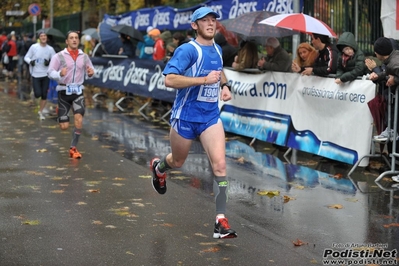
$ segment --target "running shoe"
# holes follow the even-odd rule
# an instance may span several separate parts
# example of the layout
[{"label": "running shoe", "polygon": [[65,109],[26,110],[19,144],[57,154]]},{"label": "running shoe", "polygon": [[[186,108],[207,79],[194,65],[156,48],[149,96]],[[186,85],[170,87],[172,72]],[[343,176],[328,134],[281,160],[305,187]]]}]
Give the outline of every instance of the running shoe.
[{"label": "running shoe", "polygon": [[71,147],[69,151],[70,157],[74,159],[80,159],[82,157],[81,153],[79,153],[77,149],[75,148],[77,147]]},{"label": "running shoe", "polygon": [[[384,142],[388,140],[389,137],[391,141],[393,141],[394,131],[393,129],[388,130],[388,126],[380,135],[374,136],[374,140],[377,141],[379,141]],[[398,141],[398,137],[397,135],[397,139]]]},{"label": "running shoe", "polygon": [[165,194],[167,189],[166,184],[166,173],[164,173],[160,175],[157,174],[156,170],[156,166],[159,164],[160,160],[159,158],[153,158],[150,163],[150,169],[152,172],[152,185],[156,192],[157,192],[160,194]]},{"label": "running shoe", "polygon": [[215,224],[213,238],[218,238],[222,239],[227,238],[236,238],[237,236],[236,232],[232,229],[230,227],[228,223],[228,219],[226,218],[219,218]]},{"label": "running shoe", "polygon": [[45,120],[45,117],[42,112],[39,111],[38,113],[40,121],[41,120]]}]

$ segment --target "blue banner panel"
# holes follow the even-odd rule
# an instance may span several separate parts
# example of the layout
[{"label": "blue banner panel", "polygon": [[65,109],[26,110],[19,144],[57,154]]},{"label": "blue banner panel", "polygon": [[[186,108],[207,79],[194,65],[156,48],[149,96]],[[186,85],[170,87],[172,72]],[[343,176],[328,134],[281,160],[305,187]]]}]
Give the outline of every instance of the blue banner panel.
[{"label": "blue banner panel", "polygon": [[88,84],[103,88],[113,89],[134,94],[135,95],[144,97],[148,97],[159,100],[172,103],[175,99],[176,91],[170,88],[166,88],[164,82],[164,77],[162,73],[165,65],[162,61],[146,60],[135,58],[123,58],[101,57],[92,57],[91,60],[95,69],[95,75],[91,78],[86,80],[84,84]]}]

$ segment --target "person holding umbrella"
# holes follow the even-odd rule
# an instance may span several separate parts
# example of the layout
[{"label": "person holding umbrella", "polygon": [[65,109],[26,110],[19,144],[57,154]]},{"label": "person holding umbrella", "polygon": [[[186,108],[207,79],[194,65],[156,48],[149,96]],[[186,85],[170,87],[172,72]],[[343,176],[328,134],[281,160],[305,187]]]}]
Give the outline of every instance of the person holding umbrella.
[{"label": "person holding umbrella", "polygon": [[121,40],[122,44],[122,45],[119,50],[118,54],[121,55],[125,55],[128,57],[132,58],[136,56],[136,47],[131,41],[129,36],[125,34],[121,33],[119,36]]},{"label": "person holding umbrella", "polygon": [[331,74],[336,74],[337,69],[338,55],[338,51],[335,45],[332,44],[329,36],[315,33],[310,36],[312,36],[312,44],[319,53],[319,55],[315,62],[315,64],[311,67],[306,67],[304,71],[302,71],[302,75],[314,75],[321,76],[325,77]]}]

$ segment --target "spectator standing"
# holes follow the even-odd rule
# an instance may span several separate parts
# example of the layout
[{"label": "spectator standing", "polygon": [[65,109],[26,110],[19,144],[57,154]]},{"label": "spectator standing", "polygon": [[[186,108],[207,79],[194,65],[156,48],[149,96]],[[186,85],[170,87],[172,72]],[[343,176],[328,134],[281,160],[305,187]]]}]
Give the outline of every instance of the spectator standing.
[{"label": "spectator standing", "polygon": [[58,90],[58,120],[61,130],[66,130],[69,126],[69,113],[72,108],[74,119],[74,128],[69,152],[69,156],[74,159],[80,159],[82,156],[76,147],[82,130],[83,122],[83,118],[85,111],[85,99],[83,93],[84,88],[83,83],[86,75],[91,78],[94,74],[94,69],[91,61],[88,55],[78,48],[79,44],[79,33],[76,31],[69,31],[66,36],[66,48],[53,56],[49,65],[48,74],[49,78],[58,81],[57,92]]},{"label": "spectator standing", "polygon": [[304,71],[302,71],[302,75],[311,75],[313,74],[319,76],[327,76],[331,74],[336,74],[338,61],[338,51],[335,45],[331,44],[330,38],[328,36],[314,33],[312,36],[312,44],[319,53],[319,55],[313,67],[306,67]]},{"label": "spectator standing", "polygon": [[164,60],[164,59],[166,55],[165,44],[162,38],[161,39],[161,34],[160,30],[155,28],[156,29],[153,29],[148,33],[150,37],[154,40],[155,44],[154,45],[153,59],[156,60]]},{"label": "spectator standing", "polygon": [[122,43],[122,48],[121,46],[118,52],[118,55],[124,55],[130,58],[132,58],[136,56],[136,47],[129,38],[131,37],[125,34],[120,34],[119,37],[121,39]]},{"label": "spectator standing", "polygon": [[195,39],[194,34],[195,36],[195,31],[192,29],[188,29],[186,32],[186,36],[189,40],[193,40]]},{"label": "spectator standing", "polygon": [[[386,86],[390,87],[399,85],[399,51],[393,49],[392,43],[390,39],[385,37],[380,37],[375,41],[374,45],[374,49],[376,56],[385,66],[385,71],[378,73],[373,72],[369,75],[370,80],[377,81],[382,81],[382,82],[386,81]],[[399,183],[399,177],[397,174],[396,176],[392,176],[392,180]]]},{"label": "spectator standing", "polygon": [[236,48],[229,44],[223,34],[219,32],[219,33],[216,34],[214,39],[217,44],[222,47],[223,66],[226,67],[231,67],[233,64],[235,57],[237,54],[237,48]]},{"label": "spectator standing", "polygon": [[365,63],[365,57],[363,53],[359,48],[355,40],[355,36],[350,32],[344,32],[340,37],[337,43],[337,47],[339,51],[338,56],[338,63],[335,84],[341,84],[355,80],[356,78],[365,74],[367,69]]},{"label": "spectator standing", "polygon": [[228,181],[226,172],[225,149],[225,135],[219,112],[218,100],[227,101],[231,99],[231,94],[222,70],[222,58],[220,46],[214,43],[214,36],[216,32],[216,19],[220,16],[209,7],[201,7],[192,13],[191,25],[193,29],[197,31],[197,38],[193,41],[182,45],[177,48],[174,55],[168,62],[163,72],[166,86],[177,90],[176,99],[172,108],[170,138],[171,152],[161,159],[157,158],[151,159],[150,168],[153,174],[152,183],[154,189],[160,194],[166,193],[166,170],[182,167],[189,153],[193,140],[199,137],[206,154],[208,155],[214,178],[214,192],[216,204],[216,217],[213,238],[233,238],[237,236],[236,232],[230,228],[228,221],[225,216],[227,199]]},{"label": "spectator standing", "polygon": [[274,71],[285,72],[291,72],[291,58],[287,51],[280,46],[280,42],[274,37],[270,37],[266,39],[265,48],[267,53],[266,57],[262,57],[258,62],[257,66],[258,66],[260,70]]},{"label": "spectator standing", "polygon": [[44,120],[45,116],[43,115],[43,111],[46,105],[47,101],[47,95],[50,81],[47,75],[47,73],[51,59],[55,54],[55,50],[51,46],[47,44],[47,37],[46,33],[41,31],[38,35],[39,42],[32,45],[29,49],[24,57],[24,61],[30,65],[30,71],[32,78],[32,83],[33,87],[34,95],[36,99],[41,98],[40,102],[39,107],[38,115],[40,120]]},{"label": "spectator standing", "polygon": [[3,52],[2,50],[3,44],[3,43],[7,41],[7,34],[4,30],[0,36],[0,56]]},{"label": "spectator standing", "polygon": [[22,35],[22,39],[21,39],[17,41],[18,59],[18,72],[21,78],[21,79],[30,76],[24,71],[28,72],[29,64],[24,61],[24,58],[27,53],[29,49],[33,44],[33,43],[29,37],[29,34],[24,34]]},{"label": "spectator standing", "polygon": [[8,78],[13,79],[14,75],[14,72],[16,68],[18,60],[17,57],[18,54],[16,40],[15,34],[13,35],[9,34],[7,37],[7,45],[9,48],[7,54],[9,58],[9,62],[7,65],[7,66]]},{"label": "spectator standing", "polygon": [[235,56],[234,61],[231,66],[236,70],[239,71],[245,70],[243,69],[247,68],[256,68],[259,60],[258,49],[258,47],[255,41],[246,41],[242,40],[240,44],[240,48],[237,54],[237,56]]},{"label": "spectator standing", "polygon": [[139,58],[146,59],[152,59],[154,50],[154,46],[155,42],[154,41],[148,34],[148,33],[154,28],[150,26],[147,29],[147,34],[145,35],[143,37],[144,41],[138,43],[137,47],[139,51]]},{"label": "spectator standing", "polygon": [[293,60],[291,68],[293,72],[300,73],[302,73],[305,69],[305,67],[312,67],[314,64],[318,56],[318,53],[316,49],[308,43],[304,42],[298,46],[296,53],[296,58]]}]

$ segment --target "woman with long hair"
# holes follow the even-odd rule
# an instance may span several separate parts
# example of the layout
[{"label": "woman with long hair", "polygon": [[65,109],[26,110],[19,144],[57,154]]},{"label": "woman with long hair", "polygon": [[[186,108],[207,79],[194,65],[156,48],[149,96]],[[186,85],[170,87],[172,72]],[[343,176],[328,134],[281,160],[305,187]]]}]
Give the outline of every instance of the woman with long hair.
[{"label": "woman with long hair", "polygon": [[297,55],[295,59],[294,59],[292,63],[292,67],[291,67],[293,72],[300,73],[307,67],[313,66],[313,65],[315,61],[318,56],[318,53],[316,49],[308,43],[304,42],[299,45],[297,49]]}]

